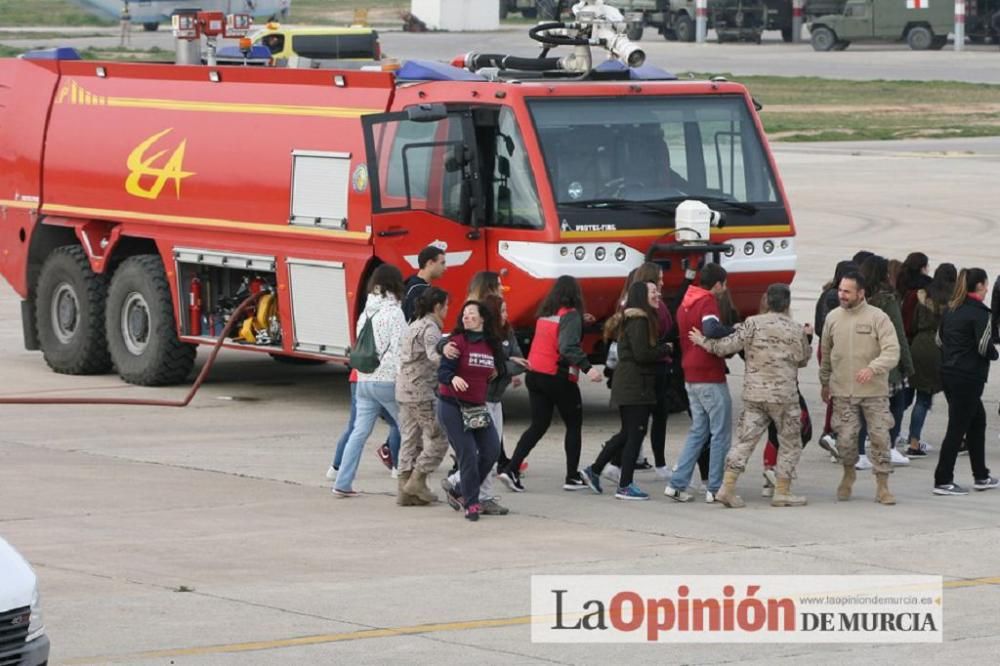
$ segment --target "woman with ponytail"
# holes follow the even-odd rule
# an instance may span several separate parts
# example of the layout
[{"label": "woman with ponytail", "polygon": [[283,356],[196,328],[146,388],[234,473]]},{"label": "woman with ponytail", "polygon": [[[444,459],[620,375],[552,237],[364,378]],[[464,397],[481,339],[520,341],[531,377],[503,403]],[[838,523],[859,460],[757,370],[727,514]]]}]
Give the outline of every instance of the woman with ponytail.
[{"label": "woman with ponytail", "polygon": [[986,416],[982,400],[983,389],[988,378],[990,361],[997,360],[996,340],[992,331],[991,312],[984,300],[989,291],[988,275],[982,268],[971,268],[960,271],[948,311],[944,313],[938,336],[942,352],[941,379],[948,406],[948,424],[935,474],[934,495],[966,495],[969,491],[954,482],[954,468],[961,441],[965,439],[973,474],[973,489],[986,490],[1000,487],[1000,481],[991,476],[985,460],[985,440]]}]

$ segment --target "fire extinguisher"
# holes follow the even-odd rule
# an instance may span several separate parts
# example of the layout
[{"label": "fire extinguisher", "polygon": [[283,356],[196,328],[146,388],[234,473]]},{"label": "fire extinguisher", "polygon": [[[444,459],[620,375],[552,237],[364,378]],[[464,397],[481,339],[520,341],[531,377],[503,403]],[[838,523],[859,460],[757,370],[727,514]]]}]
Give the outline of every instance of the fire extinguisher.
[{"label": "fire extinguisher", "polygon": [[200,278],[196,275],[191,279],[189,295],[189,329],[190,335],[199,336],[202,334],[202,286]]},{"label": "fire extinguisher", "polygon": [[258,276],[255,276],[250,282],[248,286],[251,295],[256,295],[260,293],[266,286],[265,280]]}]

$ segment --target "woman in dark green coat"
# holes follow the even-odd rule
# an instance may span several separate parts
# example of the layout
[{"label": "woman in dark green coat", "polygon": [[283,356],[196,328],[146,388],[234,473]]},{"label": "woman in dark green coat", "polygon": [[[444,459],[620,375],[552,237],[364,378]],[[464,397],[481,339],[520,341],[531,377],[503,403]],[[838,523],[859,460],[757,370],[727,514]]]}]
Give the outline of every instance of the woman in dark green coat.
[{"label": "woman in dark green coat", "polygon": [[613,437],[602,449],[593,464],[583,470],[584,477],[593,492],[601,493],[600,474],[604,467],[617,454],[621,454],[622,466],[616,498],[626,500],[648,500],[648,494],[639,489],[633,482],[634,467],[639,448],[646,434],[653,409],[657,402],[656,383],[657,362],[668,352],[667,343],[659,343],[657,315],[658,293],[656,285],[646,282],[636,282],[628,289],[624,312],[617,330],[618,359],[611,390],[611,403],[620,410],[623,437]]},{"label": "woman in dark green coat", "polygon": [[957,272],[954,265],[946,263],[937,267],[932,281],[926,290],[919,290],[917,294],[918,303],[914,310],[910,328],[913,333],[910,349],[915,371],[910,383],[915,396],[909,427],[909,446],[905,453],[909,457],[920,457],[928,455],[925,446],[921,446],[921,435],[926,416],[932,407],[933,395],[942,390],[940,373],[941,351],[935,342],[943,313],[947,310],[949,298],[954,288]]}]

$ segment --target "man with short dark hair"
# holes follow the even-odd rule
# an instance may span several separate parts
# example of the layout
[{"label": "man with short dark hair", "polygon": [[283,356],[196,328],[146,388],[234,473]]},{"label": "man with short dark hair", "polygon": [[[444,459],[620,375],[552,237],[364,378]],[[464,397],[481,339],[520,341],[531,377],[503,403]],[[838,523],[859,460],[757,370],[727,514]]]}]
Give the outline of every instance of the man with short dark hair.
[{"label": "man with short dark hair", "polygon": [[443,275],[446,270],[446,263],[445,250],[435,245],[430,245],[421,250],[417,258],[418,272],[407,279],[404,285],[404,298],[402,306],[403,312],[408,323],[413,321],[417,300],[432,283]]},{"label": "man with short dark hair", "polygon": [[725,361],[694,344],[689,337],[689,332],[695,330],[701,333],[721,325],[716,296],[726,289],[727,272],[720,264],[708,263],[700,271],[699,286],[690,285],[677,311],[678,333],[682,351],[681,360],[689,398],[692,423],[676,468],[664,494],[677,502],[690,502],[693,498],[687,491],[693,470],[705,442],[710,438],[710,466],[706,501],[713,501],[722,484],[725,459],[730,446],[732,429],[731,398],[727,387]]},{"label": "man with short dark hair", "polygon": [[689,337],[694,344],[718,356],[726,356],[745,351],[745,368],[743,390],[743,410],[737,428],[737,444],[728,452],[723,485],[715,499],[728,508],[740,508],[746,505],[735,492],[735,484],[761,437],[773,420],[778,431],[779,454],[775,487],[771,506],[797,506],[806,504],[806,497],[791,495],[790,487],[802,449],[801,428],[801,411],[797,381],[798,369],[806,366],[812,352],[808,337],[812,331],[811,325],[801,326],[789,317],[790,289],[786,284],[771,284],[766,291],[767,312],[753,316],[737,326],[732,334],[720,339],[709,339],[698,330],[690,330]]},{"label": "man with short dark hair", "polygon": [[865,301],[865,281],[858,271],[850,271],[842,277],[838,290],[840,307],[828,313],[821,337],[821,365],[819,374],[823,401],[833,403],[833,428],[837,435],[836,444],[843,470],[843,476],[837,491],[838,499],[844,501],[850,499],[856,475],[855,466],[859,458],[858,439],[862,413],[867,424],[871,443],[868,450],[877,482],[876,500],[883,505],[896,504],[888,488],[888,477],[891,472],[889,431],[894,422],[889,407],[889,372],[899,363],[900,347],[895,327],[887,314]]}]

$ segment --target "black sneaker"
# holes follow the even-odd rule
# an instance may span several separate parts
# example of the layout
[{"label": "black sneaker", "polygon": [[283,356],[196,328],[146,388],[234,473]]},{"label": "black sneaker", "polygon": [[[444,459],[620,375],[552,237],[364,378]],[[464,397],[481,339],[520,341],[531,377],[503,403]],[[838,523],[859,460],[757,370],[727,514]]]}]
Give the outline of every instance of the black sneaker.
[{"label": "black sneaker", "polygon": [[518,473],[509,469],[505,469],[496,476],[512,491],[515,492],[524,492],[525,488],[522,484]]},{"label": "black sneaker", "polygon": [[929,454],[925,450],[918,448],[908,448],[904,451],[904,455],[910,458],[918,457],[925,457]]},{"label": "black sneaker", "polygon": [[933,494],[938,495],[954,495],[959,496],[964,495],[968,495],[968,490],[967,490],[955,483],[950,483],[948,484],[943,484],[935,486],[933,490]]},{"label": "black sneaker", "polygon": [[473,504],[468,507],[465,512],[465,518],[470,521],[478,521],[481,513],[481,507],[479,503]]},{"label": "black sneaker", "polygon": [[979,479],[974,481],[973,488],[978,491],[983,491],[1000,487],[1000,480],[988,475],[985,479]]},{"label": "black sneaker", "polygon": [[459,490],[455,486],[451,484],[447,477],[441,479],[441,487],[445,492],[445,496],[448,504],[454,511],[460,511],[464,506],[464,499]]},{"label": "black sneaker", "polygon": [[589,485],[580,472],[577,472],[574,476],[566,478],[563,486],[563,490],[572,491],[587,489],[590,487]]},{"label": "black sneaker", "polygon": [[643,460],[636,463],[634,467],[634,471],[646,471],[654,469],[654,466],[644,457]]}]

